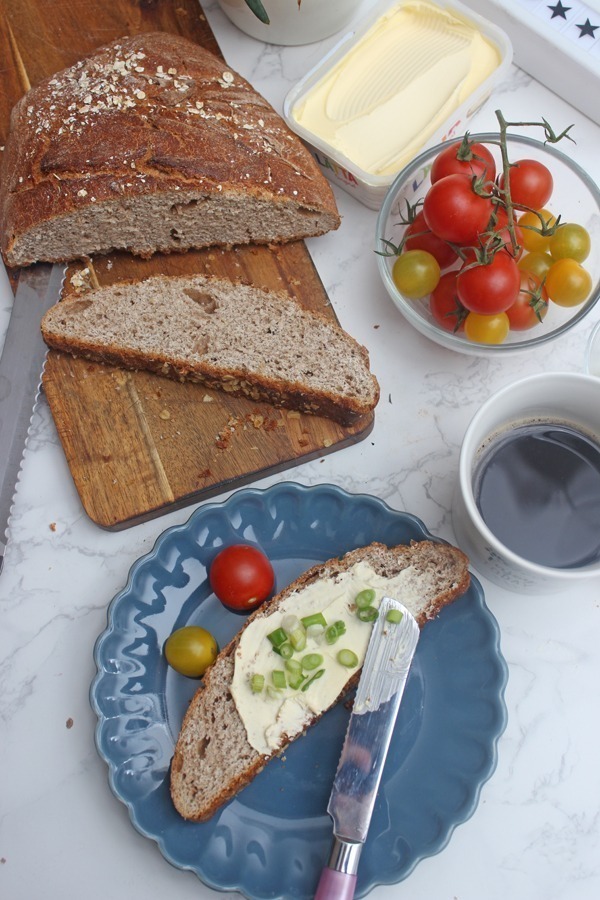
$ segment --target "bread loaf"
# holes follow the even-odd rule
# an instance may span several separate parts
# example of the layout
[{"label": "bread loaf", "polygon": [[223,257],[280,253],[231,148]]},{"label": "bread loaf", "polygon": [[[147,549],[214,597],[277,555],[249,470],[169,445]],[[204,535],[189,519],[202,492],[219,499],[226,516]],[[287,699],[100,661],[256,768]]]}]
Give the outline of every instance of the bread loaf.
[{"label": "bread loaf", "polygon": [[61,301],[48,311],[42,321],[42,337],[51,348],[129,369],[145,369],[179,380],[191,380],[249,399],[327,417],[347,426],[373,410],[379,398],[379,385],[369,370],[368,351],[326,316],[308,311],[287,295],[219,279],[199,276],[157,276],[138,283],[119,284],[90,291],[77,299]]},{"label": "bread loaf", "polygon": [[264,98],[218,57],[185,38],[165,33],[148,33],[120,39],[32,88],[13,108],[0,181],[1,249],[8,266],[27,265],[39,260],[62,261],[122,248],[140,256],[214,245],[281,242],[318,235],[338,227],[340,222],[332,191],[307,149]]},{"label": "bread loaf", "polygon": [[[252,780],[270,760],[318,719],[324,710],[284,733],[270,752],[258,752],[249,740],[249,736],[232,694],[236,654],[245,631],[258,617],[272,617],[287,599],[296,604],[298,618],[302,616],[303,591],[321,580],[331,595],[330,586],[341,591],[340,582],[362,564],[368,564],[383,584],[394,590],[394,596],[412,612],[421,627],[462,594],[469,587],[468,561],[462,552],[449,545],[428,540],[390,548],[377,543],[350,552],[343,557],[315,566],[250,616],[241,631],[221,652],[205,675],[203,683],[194,696],[185,715],[175,749],[171,769],[171,795],[176,808],[185,819],[200,821],[210,818],[218,808]],[[360,670],[349,673],[337,700],[358,682]]]}]

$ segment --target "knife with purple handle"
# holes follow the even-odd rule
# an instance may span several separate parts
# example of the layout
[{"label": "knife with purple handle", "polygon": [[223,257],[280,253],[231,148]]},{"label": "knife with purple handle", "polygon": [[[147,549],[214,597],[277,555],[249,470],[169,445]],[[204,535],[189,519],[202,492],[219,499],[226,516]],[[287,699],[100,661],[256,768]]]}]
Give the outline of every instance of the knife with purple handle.
[{"label": "knife with purple handle", "polygon": [[314,900],[352,900],[355,891],[359,859],[368,831],[381,776],[408,675],[420,634],[419,628],[413,616],[399,601],[385,596],[380,604],[378,617],[374,624],[327,809],[333,821],[334,841],[327,867],[323,870]]},{"label": "knife with purple handle", "polygon": [[41,376],[47,349],[41,336],[40,321],[47,309],[59,300],[65,269],[63,264],[37,264],[21,270],[0,360],[0,573],[3,566],[6,547],[5,541],[17,483],[33,411],[41,387]]}]

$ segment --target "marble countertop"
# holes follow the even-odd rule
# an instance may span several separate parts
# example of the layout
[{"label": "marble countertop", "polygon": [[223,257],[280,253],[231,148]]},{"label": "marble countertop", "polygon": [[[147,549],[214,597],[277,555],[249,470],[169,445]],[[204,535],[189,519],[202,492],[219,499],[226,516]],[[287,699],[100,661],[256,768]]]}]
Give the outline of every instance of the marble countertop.
[{"label": "marble countertop", "polygon": [[[164,528],[187,521],[191,507],[119,533],[103,532],[86,517],[74,487],[47,404],[42,397],[36,409],[16,495],[4,570],[0,577],[0,896],[8,900],[104,900],[108,898],[194,900],[216,896],[192,874],[169,866],[155,846],[132,827],[125,807],[109,791],[106,767],[94,748],[95,718],[87,697],[95,670],[92,655],[95,640],[105,627],[107,604],[126,582],[130,566],[151,548]],[[600,895],[600,793],[598,689],[600,682],[600,594],[596,585],[546,597],[524,597],[504,591],[481,577],[488,605],[499,624],[509,678],[506,693],[508,724],[499,742],[497,770],[483,788],[475,815],[456,829],[444,851],[421,862],[408,879],[395,886],[374,888],[371,897],[423,900],[590,900]],[[372,247],[376,214],[337,189],[336,196],[343,221],[339,231],[307,242],[316,267],[343,326],[369,349],[382,394],[373,433],[362,443],[257,483],[258,488],[289,479],[308,485],[331,482],[351,492],[367,492],[420,517],[432,533],[453,541],[450,508],[462,436],[472,415],[491,393],[519,377],[540,371],[581,371],[588,334],[600,315],[598,310],[551,348],[498,360],[459,355],[443,349],[416,333],[392,306],[379,279]],[[511,121],[546,117],[557,130],[574,123],[570,155],[596,179],[600,178],[600,127],[515,66],[471,123],[471,131],[494,129],[496,107]],[[288,49],[260,43],[236,31],[212,0],[203,4],[226,59],[280,110],[287,91],[336,40]],[[11,299],[6,280],[0,286],[0,342],[8,321]]]}]

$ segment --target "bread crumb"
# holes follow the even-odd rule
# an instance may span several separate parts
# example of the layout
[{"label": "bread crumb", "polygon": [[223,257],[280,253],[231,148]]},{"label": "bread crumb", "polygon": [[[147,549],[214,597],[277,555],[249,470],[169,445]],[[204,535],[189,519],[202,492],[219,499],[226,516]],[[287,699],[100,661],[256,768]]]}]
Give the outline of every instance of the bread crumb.
[{"label": "bread crumb", "polygon": [[70,716],[66,721],[66,725],[67,729],[71,729],[73,727],[74,721]]},{"label": "bread crumb", "polygon": [[54,532],[56,532],[57,527],[56,522],[51,522],[49,526],[50,530]]},{"label": "bread crumb", "polygon": [[159,417],[164,420],[167,420],[171,418],[171,414],[170,413],[167,409],[163,409],[159,414]]}]

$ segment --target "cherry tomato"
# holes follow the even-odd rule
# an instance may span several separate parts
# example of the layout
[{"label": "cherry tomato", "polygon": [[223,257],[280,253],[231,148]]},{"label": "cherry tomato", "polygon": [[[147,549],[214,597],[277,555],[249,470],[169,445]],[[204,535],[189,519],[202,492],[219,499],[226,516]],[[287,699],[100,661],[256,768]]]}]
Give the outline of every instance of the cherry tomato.
[{"label": "cherry tomato", "polygon": [[493,315],[504,312],[515,302],[520,288],[520,273],[516,263],[507,253],[497,252],[488,264],[468,265],[462,268],[457,277],[457,290],[460,301],[469,311],[485,315]]},{"label": "cherry tomato", "polygon": [[554,261],[549,254],[538,251],[533,251],[522,256],[517,263],[520,270],[530,272],[537,276],[540,281],[544,280],[550,267]]},{"label": "cherry tomato", "polygon": [[[551,173],[545,165],[533,159],[523,159],[517,161],[509,167],[508,180],[510,188],[511,201],[514,205],[536,210],[544,207],[552,195],[553,185],[553,178]],[[498,180],[499,188],[504,190],[505,181],[503,173]]]},{"label": "cherry tomato", "polygon": [[508,335],[510,327],[510,323],[507,314],[503,312],[496,315],[482,315],[472,312],[467,315],[465,322],[465,335],[470,340],[477,343],[502,344]]},{"label": "cherry tomato", "polygon": [[237,544],[226,547],[217,554],[209,570],[209,581],[212,589],[220,601],[229,609],[236,612],[247,612],[259,606],[272,592],[275,579],[273,569],[269,560],[262,551],[253,546],[245,544]]},{"label": "cherry tomato", "polygon": [[475,142],[458,141],[451,144],[439,153],[432,165],[430,179],[432,184],[442,178],[452,174],[464,174],[470,177],[483,177],[490,181],[494,181],[496,176],[496,168],[493,155],[485,145]]},{"label": "cherry tomato", "polygon": [[429,303],[431,313],[434,319],[443,329],[454,333],[464,330],[464,321],[468,311],[463,307],[458,298],[456,286],[457,271],[451,271],[442,275],[437,286],[431,294]]},{"label": "cherry tomato", "polygon": [[424,199],[423,211],[425,220],[430,229],[441,238],[456,244],[472,245],[477,243],[478,234],[486,230],[492,211],[491,200],[476,193],[473,189],[470,176],[455,174],[442,178],[431,186]]},{"label": "cherry tomato", "polygon": [[524,213],[518,220],[523,236],[523,245],[527,251],[548,252],[550,240],[550,235],[543,235],[541,231],[543,227],[542,222],[547,226],[551,226],[555,223],[556,219],[549,210],[542,208],[536,212],[530,211]]},{"label": "cherry tomato", "polygon": [[589,254],[591,247],[591,241],[590,236],[586,229],[582,226],[577,224],[566,223],[559,226],[551,237],[549,243],[549,250],[553,259],[569,258],[581,263],[586,259]]},{"label": "cherry tomato", "polygon": [[568,307],[579,305],[588,297],[592,287],[592,279],[588,271],[575,260],[571,259],[558,259],[550,268],[547,275],[545,285],[549,298],[559,306]]},{"label": "cherry tomato", "polygon": [[392,273],[393,280],[400,293],[411,299],[416,299],[426,296],[436,287],[440,277],[440,266],[432,254],[422,250],[409,250],[399,255],[393,266]]},{"label": "cherry tomato", "polygon": [[457,254],[448,243],[437,236],[428,227],[421,209],[406,230],[404,248],[406,250],[422,250],[431,254],[437,261],[441,269],[447,268],[457,260]]},{"label": "cherry tomato", "polygon": [[198,679],[214,661],[219,651],[217,643],[212,634],[200,626],[185,626],[172,633],[164,644],[164,653],[169,665],[182,675]]},{"label": "cherry tomato", "polygon": [[506,311],[510,324],[510,329],[518,331],[527,330],[539,324],[547,314],[548,308],[548,301],[547,292],[537,277],[532,272],[522,271],[521,276],[520,289],[517,299]]}]

